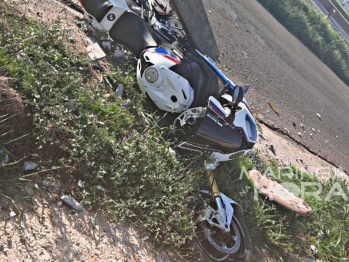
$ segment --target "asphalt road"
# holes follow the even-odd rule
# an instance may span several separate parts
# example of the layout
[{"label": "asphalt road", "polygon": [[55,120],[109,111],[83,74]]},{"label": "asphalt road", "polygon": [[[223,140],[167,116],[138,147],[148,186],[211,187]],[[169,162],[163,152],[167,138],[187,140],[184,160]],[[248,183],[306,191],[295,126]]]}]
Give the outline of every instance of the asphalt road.
[{"label": "asphalt road", "polygon": [[[220,50],[220,66],[227,75],[237,84],[251,83],[251,88],[247,96],[248,101],[258,114],[261,119],[267,123],[283,130],[288,129],[291,136],[321,156],[348,171],[349,167],[349,88],[324,64],[270,15],[256,0],[203,0],[214,33]],[[270,108],[266,102],[271,102],[280,112],[279,117]],[[298,132],[302,132],[302,137],[298,136]],[[321,120],[317,117],[318,112],[321,116]],[[297,127],[292,126],[294,121]],[[302,123],[306,129],[301,128]]]}]

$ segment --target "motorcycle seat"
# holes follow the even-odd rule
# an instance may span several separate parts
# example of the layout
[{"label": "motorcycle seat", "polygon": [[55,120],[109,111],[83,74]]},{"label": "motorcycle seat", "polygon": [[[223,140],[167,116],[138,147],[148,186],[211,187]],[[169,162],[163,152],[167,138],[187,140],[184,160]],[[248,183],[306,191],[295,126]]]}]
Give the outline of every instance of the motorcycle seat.
[{"label": "motorcycle seat", "polygon": [[113,6],[110,2],[106,0],[106,1],[86,0],[80,0],[81,4],[86,11],[91,15],[99,22],[101,22],[104,17],[109,11]]},{"label": "motorcycle seat", "polygon": [[126,47],[138,58],[145,49],[149,47],[156,47],[157,43],[154,39],[147,25],[140,16],[130,11],[123,13],[122,15],[110,30],[109,33],[110,37],[116,42]]}]

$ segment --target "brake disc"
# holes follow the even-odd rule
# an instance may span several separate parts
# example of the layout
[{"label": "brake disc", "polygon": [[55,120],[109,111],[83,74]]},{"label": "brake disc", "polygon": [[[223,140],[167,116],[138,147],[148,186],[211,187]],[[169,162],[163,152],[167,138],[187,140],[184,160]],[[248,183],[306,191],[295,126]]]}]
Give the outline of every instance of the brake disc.
[{"label": "brake disc", "polygon": [[[232,227],[230,232],[228,233],[223,233],[222,231],[222,234],[231,234],[232,230],[237,234],[235,235],[230,235],[231,239],[228,238],[228,240],[232,241],[235,243],[232,247],[228,247],[226,243],[220,243],[216,242],[214,238],[212,236],[214,232],[211,228],[209,228],[204,224],[206,223],[202,223],[201,227],[202,227],[205,234],[206,238],[211,245],[217,250],[223,253],[228,254],[232,254],[236,253],[239,249],[241,244],[241,236],[235,221],[234,220],[230,223]],[[221,230],[217,228],[217,230],[221,231]]]}]

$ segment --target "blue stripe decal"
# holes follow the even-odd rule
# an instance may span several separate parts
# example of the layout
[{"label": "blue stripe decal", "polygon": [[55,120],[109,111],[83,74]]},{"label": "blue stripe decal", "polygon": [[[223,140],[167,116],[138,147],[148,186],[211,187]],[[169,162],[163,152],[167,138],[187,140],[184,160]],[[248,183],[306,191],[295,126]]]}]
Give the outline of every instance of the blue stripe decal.
[{"label": "blue stripe decal", "polygon": [[155,47],[157,48],[148,48],[147,50],[151,51],[165,55],[169,56],[177,60],[179,60],[176,56],[164,49],[159,47]]},{"label": "blue stripe decal", "polygon": [[202,57],[208,66],[214,71],[224,84],[228,85],[231,89],[233,89],[235,88],[235,84],[226,77],[222,71],[218,69],[214,62],[206,56],[202,54],[202,53],[197,50],[198,54]]},{"label": "blue stripe decal", "polygon": [[225,113],[220,110],[212,101],[210,101],[209,106],[216,114],[222,117],[225,117]]}]

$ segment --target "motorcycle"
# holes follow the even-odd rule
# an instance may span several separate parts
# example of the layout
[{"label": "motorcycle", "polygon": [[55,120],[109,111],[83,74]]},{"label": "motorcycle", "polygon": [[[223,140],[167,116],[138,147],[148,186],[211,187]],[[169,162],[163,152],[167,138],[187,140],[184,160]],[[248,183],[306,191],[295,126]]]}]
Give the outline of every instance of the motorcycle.
[{"label": "motorcycle", "polygon": [[[249,261],[251,257],[251,241],[246,227],[242,219],[242,206],[219,191],[213,172],[221,162],[228,161],[239,157],[250,151],[256,142],[257,136],[256,124],[244,96],[249,88],[236,85],[224,75],[210,58],[191,46],[185,38],[185,34],[179,35],[171,27],[171,20],[161,21],[154,16],[156,21],[142,19],[143,9],[140,15],[130,10],[126,0],[80,0],[86,18],[97,30],[108,32],[110,37],[116,42],[128,48],[138,60],[137,65],[137,81],[140,88],[154,103],[158,109],[171,113],[175,116],[173,125],[176,136],[181,141],[177,147],[182,150],[187,150],[201,154],[204,158],[204,173],[209,183],[210,190],[201,190],[202,197],[209,199],[198,222],[197,231],[197,240],[202,250],[214,261],[221,261],[231,258],[235,261]],[[165,42],[165,46],[169,44],[171,48],[165,48],[159,45],[159,39]],[[173,39],[167,39],[162,36],[167,27],[166,35],[173,35]],[[161,25],[161,32],[153,27],[154,24]],[[138,1],[141,6],[146,2]],[[158,40],[153,36],[158,35]]]}]

